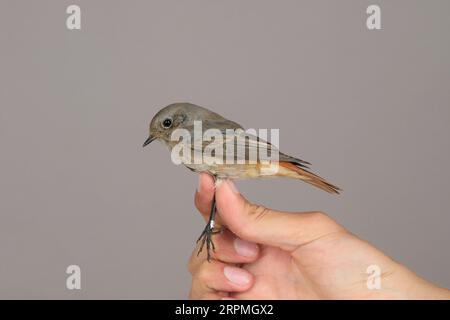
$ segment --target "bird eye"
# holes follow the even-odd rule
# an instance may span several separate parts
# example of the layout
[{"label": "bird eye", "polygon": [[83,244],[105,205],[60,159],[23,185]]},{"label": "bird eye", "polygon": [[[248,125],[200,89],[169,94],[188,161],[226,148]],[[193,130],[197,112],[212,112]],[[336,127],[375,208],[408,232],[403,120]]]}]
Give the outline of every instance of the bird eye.
[{"label": "bird eye", "polygon": [[172,124],[172,120],[170,118],[166,118],[162,123],[163,127],[167,129],[168,128],[170,128]]}]

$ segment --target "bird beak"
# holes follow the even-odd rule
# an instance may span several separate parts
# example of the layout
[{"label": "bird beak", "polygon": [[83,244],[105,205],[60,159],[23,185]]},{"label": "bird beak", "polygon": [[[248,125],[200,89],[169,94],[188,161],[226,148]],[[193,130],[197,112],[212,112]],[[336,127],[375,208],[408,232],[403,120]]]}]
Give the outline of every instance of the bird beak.
[{"label": "bird beak", "polygon": [[150,135],[144,143],[143,146],[144,147],[146,146],[156,139],[156,137],[155,137],[151,135]]}]

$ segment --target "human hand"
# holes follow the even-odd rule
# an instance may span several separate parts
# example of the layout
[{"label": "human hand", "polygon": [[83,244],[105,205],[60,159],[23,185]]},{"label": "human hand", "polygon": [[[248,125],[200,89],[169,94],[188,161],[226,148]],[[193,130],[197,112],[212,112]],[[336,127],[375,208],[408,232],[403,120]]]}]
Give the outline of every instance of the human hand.
[{"label": "human hand", "polygon": [[[196,248],[189,261],[189,270],[192,275],[192,285],[189,296],[192,299],[361,299],[421,299],[450,298],[450,291],[437,287],[422,279],[369,244],[353,235],[322,212],[289,213],[271,210],[261,206],[249,203],[237,190],[232,181],[226,179],[216,189],[216,201],[219,223],[227,229],[213,238],[216,248],[211,263],[207,262],[204,251],[198,257]],[[211,176],[201,173],[198,189],[195,196],[195,205],[207,221],[214,192],[214,182]],[[379,289],[369,289],[367,268],[372,265],[377,266],[381,272]]]}]

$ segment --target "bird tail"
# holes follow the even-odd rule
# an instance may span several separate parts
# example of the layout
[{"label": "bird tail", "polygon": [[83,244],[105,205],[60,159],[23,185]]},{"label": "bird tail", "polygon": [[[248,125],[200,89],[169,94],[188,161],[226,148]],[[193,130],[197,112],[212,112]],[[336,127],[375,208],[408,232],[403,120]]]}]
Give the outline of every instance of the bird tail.
[{"label": "bird tail", "polygon": [[278,165],[283,168],[288,170],[282,170],[278,173],[281,175],[302,180],[321,189],[333,194],[339,194],[342,190],[338,187],[328,182],[324,179],[317,175],[305,169],[301,168],[297,165],[291,162],[280,161]]}]

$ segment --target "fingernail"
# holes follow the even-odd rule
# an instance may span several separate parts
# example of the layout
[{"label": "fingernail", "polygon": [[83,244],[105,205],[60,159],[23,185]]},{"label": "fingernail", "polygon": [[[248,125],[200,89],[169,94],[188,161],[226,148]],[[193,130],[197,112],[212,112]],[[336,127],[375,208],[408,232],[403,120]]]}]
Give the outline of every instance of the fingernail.
[{"label": "fingernail", "polygon": [[237,188],[236,187],[235,183],[231,180],[228,179],[227,182],[230,188],[235,194],[239,194],[239,192]]},{"label": "fingernail", "polygon": [[238,238],[237,237],[234,241],[234,247],[236,252],[240,255],[246,257],[255,257],[258,252],[258,248],[257,244],[245,241]]},{"label": "fingernail", "polygon": [[227,279],[232,282],[239,285],[247,285],[250,281],[250,277],[248,273],[242,269],[235,267],[228,266],[224,267],[224,274]]},{"label": "fingernail", "polygon": [[214,185],[217,190],[223,182],[225,180],[221,179],[216,179]]}]

